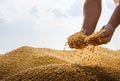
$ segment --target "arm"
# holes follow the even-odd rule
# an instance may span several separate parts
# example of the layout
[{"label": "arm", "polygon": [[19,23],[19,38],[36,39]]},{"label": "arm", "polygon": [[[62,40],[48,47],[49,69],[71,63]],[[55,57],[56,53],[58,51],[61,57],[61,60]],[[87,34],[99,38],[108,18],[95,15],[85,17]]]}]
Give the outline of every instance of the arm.
[{"label": "arm", "polygon": [[100,16],[101,12],[101,0],[85,0],[83,11],[84,17],[83,23],[82,27],[81,32],[83,32],[87,35],[89,35],[93,33],[94,31]]},{"label": "arm", "polygon": [[109,24],[111,24],[115,29],[120,23],[120,4],[118,4],[113,13],[111,18],[108,23]]},{"label": "arm", "polygon": [[101,33],[102,40],[102,44],[104,44],[108,43],[111,39],[115,30],[118,26],[120,23],[120,4],[118,4],[115,9],[107,25],[105,25],[102,29],[103,31]]}]

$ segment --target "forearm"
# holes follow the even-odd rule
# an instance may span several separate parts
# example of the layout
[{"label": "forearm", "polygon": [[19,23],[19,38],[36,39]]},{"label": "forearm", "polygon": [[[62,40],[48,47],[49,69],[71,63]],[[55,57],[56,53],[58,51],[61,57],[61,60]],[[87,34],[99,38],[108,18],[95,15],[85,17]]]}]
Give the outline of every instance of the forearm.
[{"label": "forearm", "polygon": [[108,23],[109,24],[113,26],[114,28],[118,27],[118,26],[120,23],[120,4],[118,4],[113,13]]},{"label": "forearm", "polygon": [[100,16],[101,12],[101,0],[85,0],[84,7],[84,12],[83,10],[84,14],[84,18],[82,27],[83,31],[86,31],[86,34],[89,35],[93,33],[94,31]]}]

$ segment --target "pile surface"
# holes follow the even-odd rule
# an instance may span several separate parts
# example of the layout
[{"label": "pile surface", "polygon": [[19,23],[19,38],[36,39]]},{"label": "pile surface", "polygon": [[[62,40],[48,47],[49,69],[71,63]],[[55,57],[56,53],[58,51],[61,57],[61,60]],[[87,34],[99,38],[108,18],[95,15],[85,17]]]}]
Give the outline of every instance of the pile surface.
[{"label": "pile surface", "polygon": [[0,81],[120,81],[120,51],[113,51],[106,48],[100,47],[91,48],[87,48],[82,50],[72,50],[64,51],[56,50],[45,48],[40,48],[26,47],[27,46],[19,48],[7,53],[0,56]]}]

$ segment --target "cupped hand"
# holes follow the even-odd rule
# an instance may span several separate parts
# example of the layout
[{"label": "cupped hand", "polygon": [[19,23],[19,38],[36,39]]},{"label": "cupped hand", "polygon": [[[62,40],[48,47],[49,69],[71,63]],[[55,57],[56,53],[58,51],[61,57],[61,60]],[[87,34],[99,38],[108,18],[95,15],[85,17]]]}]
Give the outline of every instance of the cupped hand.
[{"label": "cupped hand", "polygon": [[101,44],[106,44],[111,41],[111,39],[115,30],[115,28],[111,25],[110,24],[103,26],[103,28],[101,30],[100,34],[101,40]]}]

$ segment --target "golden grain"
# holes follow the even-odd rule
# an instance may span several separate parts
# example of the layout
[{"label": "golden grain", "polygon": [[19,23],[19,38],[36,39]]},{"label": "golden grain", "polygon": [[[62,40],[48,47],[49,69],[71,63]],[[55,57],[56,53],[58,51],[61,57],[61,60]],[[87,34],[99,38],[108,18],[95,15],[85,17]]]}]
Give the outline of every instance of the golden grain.
[{"label": "golden grain", "polygon": [[26,47],[22,47],[17,49],[0,56],[0,80],[3,81],[120,81],[120,63],[119,65],[120,59],[120,52],[118,51],[113,51],[106,48],[101,47],[97,47],[91,48],[93,47],[88,47],[84,49],[80,50],[62,51],[58,50],[54,50],[46,48],[38,48]]},{"label": "golden grain", "polygon": [[68,44],[70,48],[81,49],[85,48],[90,45],[95,46],[102,44],[101,42],[100,33],[100,32],[93,33],[92,35],[88,36],[87,37],[84,33],[78,32],[74,34],[69,37],[68,38]]}]

